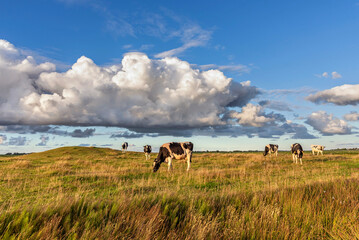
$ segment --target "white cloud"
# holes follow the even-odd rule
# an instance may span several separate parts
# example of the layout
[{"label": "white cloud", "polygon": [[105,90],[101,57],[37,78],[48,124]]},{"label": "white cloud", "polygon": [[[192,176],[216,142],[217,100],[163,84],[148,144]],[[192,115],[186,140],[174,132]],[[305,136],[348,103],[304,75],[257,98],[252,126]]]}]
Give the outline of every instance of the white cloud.
[{"label": "white cloud", "polygon": [[316,77],[320,78],[325,77],[323,78],[328,78],[337,79],[342,78],[342,75],[335,71],[333,71],[330,75],[328,72],[324,72],[321,74],[315,74]]},{"label": "white cloud", "polygon": [[349,113],[344,115],[344,119],[348,121],[358,121],[359,119],[359,113],[355,111],[353,111]]},{"label": "white cloud", "polygon": [[98,66],[90,59],[83,56],[66,72],[55,72],[55,66],[51,63],[37,64],[32,57],[19,55],[13,45],[2,39],[0,54],[0,124],[20,124],[89,125],[131,127],[161,127],[180,126],[186,128],[225,124],[221,116],[227,111],[227,107],[243,106],[251,99],[257,95],[259,91],[248,82],[240,84],[233,81],[218,70],[201,71],[197,69],[193,69],[189,63],[173,57],[152,60],[142,53],[128,53],[123,58],[121,64],[104,67]]},{"label": "white cloud", "polygon": [[318,104],[319,103],[332,103],[338,105],[357,105],[359,102],[359,84],[355,85],[352,85],[346,84],[344,85],[339,86],[326,90],[317,92],[317,93],[309,95],[306,99],[310,101]]},{"label": "white cloud", "polygon": [[325,78],[328,78],[329,76],[328,72],[324,72],[324,74],[323,72],[321,76]]},{"label": "white cloud", "polygon": [[261,106],[257,106],[250,103],[245,106],[242,107],[242,111],[240,113],[238,112],[232,111],[230,115],[230,118],[235,119],[237,119],[239,124],[243,126],[261,127],[265,124],[270,122],[274,122],[276,120],[275,118],[266,116],[263,111],[263,107]]},{"label": "white cloud", "polygon": [[314,112],[307,118],[306,123],[310,125],[316,130],[320,132],[324,135],[345,134],[350,134],[351,132],[351,128],[352,127],[348,126],[347,122],[338,118],[334,117],[333,116],[332,114],[328,114],[324,111],[316,111],[318,112]]},{"label": "white cloud", "polygon": [[342,78],[341,74],[339,74],[339,73],[334,71],[334,72],[331,73],[332,77],[332,79],[337,79]]}]

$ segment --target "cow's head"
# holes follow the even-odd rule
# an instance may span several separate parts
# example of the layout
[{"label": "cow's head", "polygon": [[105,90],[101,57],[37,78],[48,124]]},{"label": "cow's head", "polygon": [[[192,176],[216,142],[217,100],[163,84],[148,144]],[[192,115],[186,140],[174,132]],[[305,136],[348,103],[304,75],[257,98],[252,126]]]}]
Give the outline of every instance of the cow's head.
[{"label": "cow's head", "polygon": [[157,159],[153,162],[153,172],[157,172],[160,167],[161,163],[162,162],[156,161]]},{"label": "cow's head", "polygon": [[157,172],[157,171],[160,167],[161,163],[165,161],[166,155],[165,157],[164,151],[168,149],[166,149],[161,147],[159,151],[159,153],[153,163],[153,172]]},{"label": "cow's head", "polygon": [[183,142],[183,147],[186,149],[190,149],[188,150],[193,151],[193,143],[191,142],[185,142],[184,144]]}]

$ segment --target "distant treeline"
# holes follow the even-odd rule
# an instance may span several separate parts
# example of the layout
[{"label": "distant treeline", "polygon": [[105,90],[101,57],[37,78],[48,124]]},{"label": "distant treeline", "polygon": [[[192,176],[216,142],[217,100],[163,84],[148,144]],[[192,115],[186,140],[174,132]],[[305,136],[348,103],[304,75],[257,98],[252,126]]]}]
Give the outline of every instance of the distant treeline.
[{"label": "distant treeline", "polygon": [[1,155],[8,156],[12,156],[25,155],[29,153],[20,153],[16,152],[12,153],[8,152],[10,153],[3,154]]}]

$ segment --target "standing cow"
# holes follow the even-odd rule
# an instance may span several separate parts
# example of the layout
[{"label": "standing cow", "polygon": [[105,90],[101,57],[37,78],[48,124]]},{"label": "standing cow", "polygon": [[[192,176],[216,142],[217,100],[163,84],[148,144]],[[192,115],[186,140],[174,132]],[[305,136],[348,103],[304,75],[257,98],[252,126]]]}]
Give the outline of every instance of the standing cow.
[{"label": "standing cow", "polygon": [[122,151],[125,152],[126,152],[128,147],[128,143],[126,142],[125,141],[122,145]]},{"label": "standing cow", "polygon": [[319,145],[311,145],[312,153],[313,155],[317,155],[315,154],[316,152],[318,156],[320,152],[322,156],[323,154],[323,153],[325,146]]},{"label": "standing cow", "polygon": [[162,162],[167,162],[168,164],[168,171],[172,169],[172,160],[175,159],[179,160],[180,159],[186,159],[187,161],[187,172],[190,168],[191,160],[192,159],[193,143],[189,142],[182,142],[180,143],[176,142],[172,142],[170,143],[166,143],[161,146],[157,157],[154,161],[153,166],[153,172],[156,172],[159,168]]},{"label": "standing cow", "polygon": [[150,145],[146,145],[145,147],[144,145],[144,151],[146,159],[146,160],[150,160],[150,154],[152,150],[151,146]]},{"label": "standing cow", "polygon": [[278,154],[278,145],[273,144],[269,144],[265,146],[265,149],[263,155],[265,156],[269,154],[271,157],[271,154],[275,154],[276,158]]},{"label": "standing cow", "polygon": [[291,150],[293,161],[294,163],[294,160],[296,164],[298,163],[297,159],[299,158],[301,166],[302,164],[303,150],[302,146],[298,143],[296,143],[291,145]]}]

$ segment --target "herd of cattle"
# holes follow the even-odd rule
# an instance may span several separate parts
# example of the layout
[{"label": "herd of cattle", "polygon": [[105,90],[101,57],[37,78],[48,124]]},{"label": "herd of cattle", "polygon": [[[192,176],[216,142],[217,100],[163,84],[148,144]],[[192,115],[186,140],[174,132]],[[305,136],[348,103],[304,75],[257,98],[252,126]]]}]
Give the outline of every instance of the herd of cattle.
[{"label": "herd of cattle", "polygon": [[[168,163],[168,170],[172,170],[172,160],[187,159],[187,172],[190,168],[191,163],[193,148],[193,143],[189,142],[172,142],[163,144],[160,148],[157,157],[153,163],[153,172],[155,172],[159,169],[160,165],[164,162]],[[299,158],[300,164],[302,164],[303,150],[302,146],[298,143],[296,143],[291,145],[291,150],[293,162],[297,164]],[[276,157],[278,154],[278,145],[272,144],[267,144],[265,148],[263,155],[265,156],[269,154],[271,156],[273,153]],[[319,145],[311,145],[312,154],[315,155],[321,153],[322,156],[325,146]],[[145,145],[144,150],[146,160],[150,160],[150,155],[152,151],[152,147],[149,145]],[[126,152],[129,144],[125,141],[122,145],[122,151]]]}]

